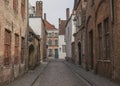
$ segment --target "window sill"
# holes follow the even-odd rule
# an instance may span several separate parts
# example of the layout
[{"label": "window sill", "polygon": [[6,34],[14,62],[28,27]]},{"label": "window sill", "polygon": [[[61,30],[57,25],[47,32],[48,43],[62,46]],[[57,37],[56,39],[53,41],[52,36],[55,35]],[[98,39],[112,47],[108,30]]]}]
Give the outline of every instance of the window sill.
[{"label": "window sill", "polygon": [[108,60],[96,60],[99,62],[110,63],[112,61]]}]

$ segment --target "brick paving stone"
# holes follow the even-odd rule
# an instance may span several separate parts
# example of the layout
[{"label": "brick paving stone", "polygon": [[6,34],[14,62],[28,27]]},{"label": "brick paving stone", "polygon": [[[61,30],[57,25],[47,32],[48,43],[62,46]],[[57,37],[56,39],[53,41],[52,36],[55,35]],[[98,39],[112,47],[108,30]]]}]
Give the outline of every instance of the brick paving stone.
[{"label": "brick paving stone", "polygon": [[41,75],[36,81],[33,86],[91,86],[87,83],[85,82],[87,81],[83,81],[85,80],[79,78],[73,73],[71,71],[63,62],[62,60],[57,60],[59,61],[55,60],[52,60],[49,64],[45,70]]}]

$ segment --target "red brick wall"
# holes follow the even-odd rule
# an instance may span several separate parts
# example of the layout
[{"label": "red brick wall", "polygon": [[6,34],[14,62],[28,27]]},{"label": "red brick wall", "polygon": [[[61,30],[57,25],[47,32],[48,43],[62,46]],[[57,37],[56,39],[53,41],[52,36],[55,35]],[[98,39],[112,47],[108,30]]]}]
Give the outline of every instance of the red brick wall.
[{"label": "red brick wall", "polygon": [[114,45],[113,52],[114,53],[113,56],[114,54],[113,59],[114,57],[113,61],[114,59],[113,65],[114,69],[113,67],[114,72],[113,70],[114,74],[114,77],[112,77],[118,80],[119,80],[120,83],[120,0],[113,0],[114,4],[114,16],[115,14],[114,19],[115,17],[114,22],[111,26],[113,27],[113,47]]},{"label": "red brick wall", "polygon": [[[119,80],[120,82],[120,57],[119,59],[120,55],[120,29],[117,28],[120,28],[120,1],[118,0],[113,0],[113,13],[114,17],[112,16],[111,11],[112,13],[111,7],[110,0],[95,0],[95,1],[92,5],[92,0],[89,0],[88,3],[86,14],[86,18],[87,38],[86,45],[87,61],[88,65],[91,65],[90,61],[91,59],[89,57],[90,53],[89,48],[90,48],[89,41],[90,43],[89,37],[89,33],[92,29],[93,33],[93,35],[94,49],[94,68],[93,68],[95,72],[103,76],[114,79],[115,80]],[[107,59],[106,61],[106,52],[105,37],[105,33],[104,20],[107,18],[109,18],[109,36],[110,42],[109,40],[110,48],[110,59]],[[99,48],[98,44],[99,40],[98,35],[98,24],[100,24],[101,22],[102,28],[102,48],[101,46],[102,52],[102,57],[101,59],[97,59],[99,58]],[[113,17],[114,18],[114,22],[113,19]]]}]

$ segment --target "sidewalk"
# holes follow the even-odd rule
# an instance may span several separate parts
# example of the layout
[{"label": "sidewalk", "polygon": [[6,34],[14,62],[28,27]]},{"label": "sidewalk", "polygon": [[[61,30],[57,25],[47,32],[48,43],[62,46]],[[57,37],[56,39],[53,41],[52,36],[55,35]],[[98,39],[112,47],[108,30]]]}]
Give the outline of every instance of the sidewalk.
[{"label": "sidewalk", "polygon": [[89,83],[93,85],[91,86],[120,86],[120,85],[117,84],[103,77],[101,77],[98,75],[96,75],[88,71],[88,72],[78,66],[73,64],[69,62],[65,62],[67,61],[63,62],[75,73],[80,77],[81,77],[87,81]]},{"label": "sidewalk", "polygon": [[14,81],[12,82],[8,85],[6,86],[32,86],[32,85],[39,76],[47,66],[48,64],[48,62],[44,62],[39,65],[41,66],[39,66],[34,70],[27,71],[29,72],[27,73],[23,76],[22,76]]}]

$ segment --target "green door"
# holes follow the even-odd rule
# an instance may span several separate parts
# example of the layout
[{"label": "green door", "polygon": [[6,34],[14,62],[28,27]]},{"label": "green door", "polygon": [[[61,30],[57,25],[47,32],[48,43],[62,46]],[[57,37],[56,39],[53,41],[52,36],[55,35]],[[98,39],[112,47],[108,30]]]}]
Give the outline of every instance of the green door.
[{"label": "green door", "polygon": [[58,49],[55,49],[55,59],[58,59]]}]

